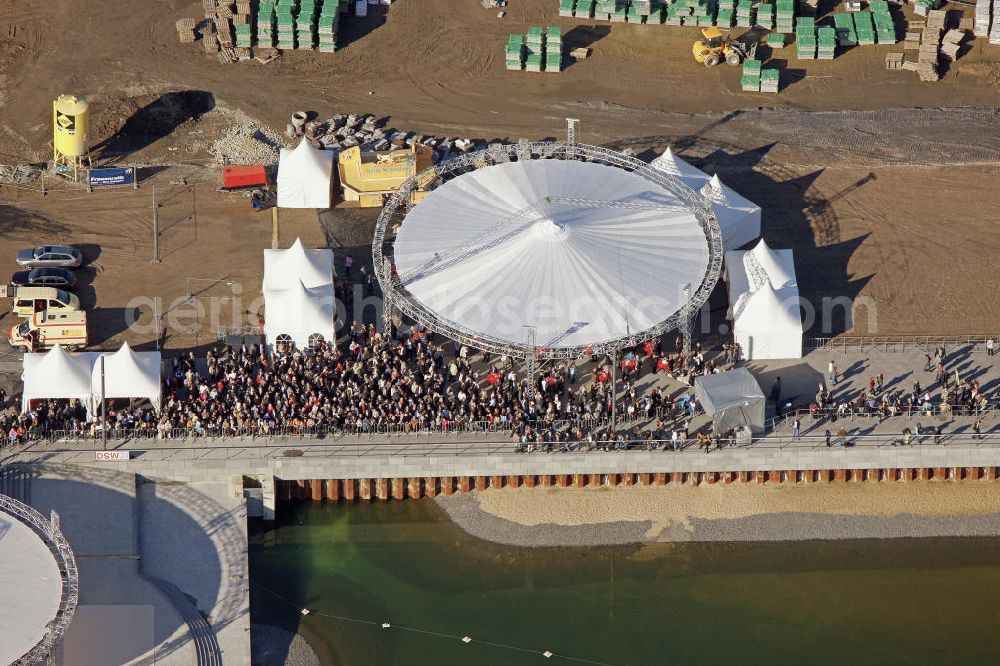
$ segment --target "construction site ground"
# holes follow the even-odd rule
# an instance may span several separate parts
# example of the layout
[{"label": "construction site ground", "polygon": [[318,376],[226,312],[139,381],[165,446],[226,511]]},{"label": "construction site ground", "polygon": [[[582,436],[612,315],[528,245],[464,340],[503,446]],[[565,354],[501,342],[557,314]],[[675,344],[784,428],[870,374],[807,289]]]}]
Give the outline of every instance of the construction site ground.
[{"label": "construction site ground", "polygon": [[[7,1],[0,9],[0,164],[38,163],[51,157],[51,100],[63,92],[87,96],[93,111],[91,140],[102,163],[147,166],[140,190],[108,189],[91,194],[55,180],[0,187],[0,280],[13,272],[16,249],[44,242],[64,241],[82,245],[90,261],[78,293],[91,312],[92,343],[113,348],[122,341],[151,346],[155,308],[183,323],[162,335],[168,350],[203,346],[214,340],[213,324],[255,323],[262,271],[261,248],[271,246],[271,214],[253,212],[243,195],[216,193],[221,183],[211,144],[234,126],[284,128],[293,110],[315,111],[322,119],[337,113],[373,113],[398,129],[438,136],[502,139],[561,137],[567,115],[581,120],[577,140],[633,150],[648,160],[668,145],[763,207],[763,235],[774,247],[793,247],[801,293],[820,309],[823,298],[863,298],[875,312],[860,311],[849,326],[837,312],[827,326],[818,318],[808,333],[819,338],[846,330],[883,335],[986,333],[1000,321],[1000,280],[994,267],[1000,244],[994,223],[1000,192],[989,184],[1000,169],[996,103],[1000,85],[1000,50],[977,38],[937,83],[921,83],[913,72],[884,70],[885,54],[903,45],[854,47],[833,61],[797,61],[792,48],[775,52],[784,87],[779,95],[740,93],[738,68],[707,69],[690,58],[697,28],[599,23],[558,17],[556,0],[517,0],[503,19],[473,1],[401,0],[367,19],[345,18],[344,48],[335,54],[286,52],[278,62],[223,64],[194,44],[179,44],[173,22],[181,16],[199,16],[200,3],[158,1],[127,12],[110,0]],[[376,212],[338,209],[327,213],[281,211],[280,240],[284,246],[300,235],[307,244],[334,246],[339,269],[346,251],[365,262]],[[560,25],[568,46],[590,46],[593,55],[559,73],[506,72],[501,52],[509,34],[524,33],[529,25]],[[151,264],[153,197],[158,203],[161,264]],[[15,320],[7,313],[0,325],[5,331]]]}]

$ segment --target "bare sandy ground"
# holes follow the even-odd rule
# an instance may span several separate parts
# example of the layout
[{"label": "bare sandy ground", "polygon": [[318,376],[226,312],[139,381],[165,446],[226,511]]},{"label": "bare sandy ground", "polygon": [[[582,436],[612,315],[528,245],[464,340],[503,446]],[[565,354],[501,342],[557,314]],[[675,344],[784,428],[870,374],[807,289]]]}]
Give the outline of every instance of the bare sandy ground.
[{"label": "bare sandy ground", "polygon": [[924,537],[937,536],[984,536],[1000,534],[1000,495],[993,484],[928,482],[922,483],[790,486],[739,485],[591,488],[548,488],[491,490],[439,498],[438,502],[458,525],[473,535],[490,540],[524,546],[599,545],[644,542],[785,540]]}]

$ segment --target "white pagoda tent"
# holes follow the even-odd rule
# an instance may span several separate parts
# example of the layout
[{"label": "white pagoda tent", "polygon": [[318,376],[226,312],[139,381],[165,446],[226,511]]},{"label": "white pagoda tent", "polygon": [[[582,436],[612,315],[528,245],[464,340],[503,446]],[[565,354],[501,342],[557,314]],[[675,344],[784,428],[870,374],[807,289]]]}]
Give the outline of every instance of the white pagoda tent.
[{"label": "white pagoda tent", "polygon": [[264,250],[264,274],[262,287],[265,311],[265,337],[268,345],[273,348],[279,336],[288,336],[298,347],[306,347],[314,335],[322,336],[324,340],[329,342],[334,340],[334,325],[335,303],[333,279],[333,252],[329,249],[311,249],[304,246],[299,238],[290,248],[279,250]]},{"label": "white pagoda tent", "polygon": [[333,265],[334,257],[331,249],[306,249],[298,237],[288,249],[264,249],[264,272],[263,289],[285,289],[301,282],[309,289],[332,285]]},{"label": "white pagoda tent", "polygon": [[295,149],[282,148],[280,152],[277,179],[277,207],[282,208],[310,208],[325,209],[330,207],[332,187],[334,153],[330,151],[322,151],[312,147],[308,140],[303,139]]},{"label": "white pagoda tent", "polygon": [[659,171],[674,177],[693,190],[698,191],[711,180],[708,174],[675,155],[669,146],[664,153],[653,160],[650,165]]},{"label": "white pagoda tent", "polygon": [[752,250],[726,252],[725,274],[729,297],[729,318],[733,323],[734,335],[746,359],[778,359],[801,358],[803,329],[799,308],[799,292],[795,275],[793,253],[791,249],[773,250],[761,239]]},{"label": "white pagoda tent", "polygon": [[[106,399],[119,398],[147,398],[158,410],[161,403],[161,355],[159,351],[147,352],[134,352],[126,342],[117,352],[100,354],[104,359],[104,395]],[[99,358],[94,365],[91,382],[94,399],[99,403],[101,394],[101,368]]]},{"label": "white pagoda tent", "polygon": [[710,201],[722,233],[724,249],[728,251],[737,249],[760,237],[761,231],[761,208],[721,182],[716,173],[699,191]]},{"label": "white pagoda tent", "polygon": [[93,369],[98,353],[94,352],[67,353],[59,344],[47,352],[41,353],[28,353],[23,356],[23,374],[22,411],[27,411],[31,400],[42,399],[77,399],[89,403],[92,396],[91,386]]}]

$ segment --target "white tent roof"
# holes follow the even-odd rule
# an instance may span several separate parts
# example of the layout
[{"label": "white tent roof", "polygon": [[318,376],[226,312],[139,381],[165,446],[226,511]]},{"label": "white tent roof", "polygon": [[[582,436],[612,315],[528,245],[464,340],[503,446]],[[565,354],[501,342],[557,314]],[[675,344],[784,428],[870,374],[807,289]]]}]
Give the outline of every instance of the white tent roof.
[{"label": "white tent roof", "polygon": [[268,289],[263,292],[265,304],[265,333],[268,344],[273,345],[280,334],[288,334],[300,348],[307,346],[310,334],[318,333],[327,341],[334,341],[334,316],[335,308],[333,286],[329,284],[311,289],[300,282],[285,289]]},{"label": "white tent roof", "polygon": [[[147,398],[158,409],[161,401],[161,352],[134,352],[126,342],[118,351],[111,353],[104,353],[104,394],[106,398]],[[101,387],[101,373],[99,361],[94,366],[91,383],[93,396],[100,403]]]},{"label": "white tent roof", "polygon": [[[675,195],[638,174],[598,164],[573,161],[535,160],[500,164],[470,172],[434,190],[406,216],[394,244],[395,269],[408,293],[453,328],[505,342],[524,344],[527,326],[535,327],[535,344],[546,347],[573,347],[609,341],[649,329],[680,310],[686,284],[697,290],[708,267],[708,246],[704,231],[693,213]],[[626,208],[569,201],[657,203],[665,208]]]},{"label": "white tent roof", "polygon": [[799,310],[799,295],[797,287],[788,287],[778,290],[773,289],[768,283],[761,287],[741,296],[734,309],[734,337],[741,347],[745,358],[759,360],[801,358],[803,328]]},{"label": "white tent roof", "polygon": [[298,237],[290,248],[277,250],[264,249],[264,270],[263,289],[284,289],[299,283],[303,284],[308,288],[315,288],[332,283],[333,261],[333,252],[328,249],[306,249]]},{"label": "white tent roof", "polygon": [[47,352],[25,354],[23,358],[23,378],[24,385],[22,403],[25,410],[30,400],[39,399],[72,399],[89,400],[91,396],[91,381],[92,371],[98,354],[94,352],[68,353],[61,346],[57,345]]},{"label": "white tent roof", "polygon": [[742,247],[760,236],[761,220],[761,211],[760,207],[746,199],[727,186],[723,184],[716,173],[702,188],[701,192],[711,203],[722,232],[724,249],[733,250]]},{"label": "white tent roof", "polygon": [[797,295],[797,284],[795,276],[793,249],[771,249],[762,238],[755,247],[746,251],[737,250],[726,252],[725,259],[725,273],[728,289],[730,306],[729,311],[730,319],[741,300],[745,300],[749,294],[765,284],[779,290],[794,289]]},{"label": "white tent roof", "polygon": [[334,153],[330,151],[321,151],[312,147],[307,139],[303,139],[295,149],[282,148],[280,152],[277,179],[277,206],[285,208],[329,208],[331,201],[331,189]]},{"label": "white tent roof", "polygon": [[676,156],[668,145],[664,153],[651,162],[651,166],[678,179],[692,189],[697,191],[705,185],[710,179],[708,174],[693,166],[684,160]]}]

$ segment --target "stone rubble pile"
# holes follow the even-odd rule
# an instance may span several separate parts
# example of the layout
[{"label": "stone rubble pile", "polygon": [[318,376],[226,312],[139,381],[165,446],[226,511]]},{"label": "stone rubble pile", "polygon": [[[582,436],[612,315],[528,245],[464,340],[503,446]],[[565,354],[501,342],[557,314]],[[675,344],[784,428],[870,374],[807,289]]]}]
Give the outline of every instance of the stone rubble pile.
[{"label": "stone rubble pile", "polygon": [[247,123],[234,126],[210,145],[210,150],[220,164],[255,164],[272,165],[278,162],[280,147],[287,147],[288,142],[270,128],[256,123]]}]

